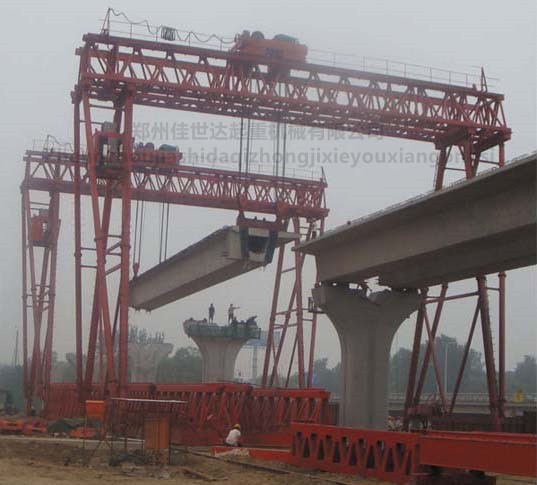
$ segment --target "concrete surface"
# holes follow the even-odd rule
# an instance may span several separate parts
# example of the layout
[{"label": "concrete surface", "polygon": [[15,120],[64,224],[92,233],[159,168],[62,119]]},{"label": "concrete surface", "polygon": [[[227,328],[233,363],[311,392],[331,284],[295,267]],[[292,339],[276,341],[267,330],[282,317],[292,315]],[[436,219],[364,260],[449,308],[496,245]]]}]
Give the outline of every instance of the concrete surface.
[{"label": "concrete surface", "polygon": [[240,228],[236,225],[220,229],[135,278],[130,282],[130,305],[137,309],[152,310],[242,274],[270,263],[272,259],[275,248],[296,238],[295,233],[281,232],[272,232],[266,229],[252,228]]},{"label": "concrete surface", "polygon": [[[230,332],[214,332],[212,336],[208,331],[205,336],[202,332],[190,331],[190,325],[195,327],[201,324],[195,320],[187,320],[183,324],[186,333],[195,342],[199,349],[202,356],[202,382],[228,382],[233,381],[235,365],[238,354],[245,343],[253,337],[247,332],[237,332],[232,336],[228,336]],[[210,324],[203,324],[207,329],[222,330],[232,330],[230,326],[222,327]]]},{"label": "concrete surface", "polygon": [[322,309],[334,324],[340,340],[343,386],[340,413],[340,425],[359,428],[378,429],[386,429],[388,413],[389,358],[393,338],[401,323],[414,311],[418,308],[420,298],[418,294],[386,290],[365,295],[364,291],[341,286],[319,286],[312,291],[316,305]]},{"label": "concrete surface", "polygon": [[484,173],[471,180],[458,183],[440,191],[417,198],[327,232],[322,236],[299,247],[298,250],[315,256],[321,282],[357,282],[378,276],[380,284],[397,288],[418,288],[530,265],[537,263],[537,238],[536,179],[537,155],[535,153],[501,168]]}]

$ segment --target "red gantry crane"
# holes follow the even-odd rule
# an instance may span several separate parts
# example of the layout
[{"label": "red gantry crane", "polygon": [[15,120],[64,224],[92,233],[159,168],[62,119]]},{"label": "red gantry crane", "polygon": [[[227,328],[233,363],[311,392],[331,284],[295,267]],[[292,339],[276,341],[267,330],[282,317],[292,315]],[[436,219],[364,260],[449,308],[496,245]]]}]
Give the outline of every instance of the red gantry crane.
[{"label": "red gantry crane", "polygon": [[[131,248],[131,200],[143,200],[239,210],[239,224],[260,223],[245,216],[248,211],[274,215],[272,223],[284,228],[290,225],[306,239],[323,230],[327,211],[324,206],[325,180],[311,181],[288,179],[278,170],[274,176],[264,177],[250,173],[207,169],[172,163],[163,171],[139,158],[133,145],[134,106],[145,106],[235,117],[244,120],[270,121],[285,127],[290,124],[399,138],[432,143],[439,153],[434,185],[436,191],[443,187],[446,170],[461,170],[449,164],[452,150],[462,155],[464,176],[471,179],[484,161],[483,153],[497,147],[497,159],[485,161],[500,166],[504,164],[504,144],[512,135],[503,115],[503,95],[488,91],[484,76],[479,83],[453,83],[431,79],[408,77],[405,68],[395,76],[386,65],[386,72],[370,72],[365,66],[355,69],[308,62],[305,47],[286,35],[267,40],[258,33],[242,33],[227,49],[223,40],[210,35],[206,40],[220,45],[216,48],[199,45],[200,36],[163,26],[153,29],[147,25],[149,39],[133,37],[133,24],[127,23],[130,36],[112,35],[113,18],[117,13],[109,9],[101,34],[86,34],[76,52],[80,60],[78,79],[71,96],[74,106],[74,153],[27,152],[27,170],[23,188],[23,241],[29,252],[31,284],[24,288],[25,301],[30,297],[35,334],[31,360],[27,351],[27,316],[24,325],[25,363],[31,361],[30,372],[25,371],[26,397],[31,400],[36,382],[51,385],[46,363],[51,350],[55,264],[46,263],[54,258],[59,225],[57,193],[65,192],[74,194],[75,238],[75,292],[76,358],[78,398],[83,399],[91,390],[97,338],[100,328],[105,343],[107,392],[126,396],[129,386],[127,378],[129,283],[135,261]],[[305,340],[302,273],[303,259],[295,254],[294,266],[285,270],[283,247],[278,257],[262,383],[264,387],[277,386],[283,346],[289,340],[292,349],[288,377],[296,359],[299,387],[311,387],[315,341],[316,315],[312,315],[309,343]],[[477,309],[481,316],[491,409],[496,427],[501,421],[505,365],[504,275],[500,275],[499,389],[496,379],[485,276],[478,276]],[[423,307],[419,310],[407,402],[407,418],[420,399],[421,378],[416,386],[419,347],[424,324],[429,335],[425,367],[431,357],[435,362],[434,343],[444,302],[458,297],[448,296],[446,284],[433,299],[423,290]],[[88,335],[87,359],[84,376],[82,293],[83,252],[89,250],[95,253],[95,283]],[[95,244],[83,246],[81,231],[81,195],[90,196]],[[34,254],[41,238],[32,236],[39,233],[37,217],[46,218],[44,233],[49,234],[43,257],[44,276],[36,280]],[[29,199],[28,190],[50,191],[50,203],[44,212],[36,212]],[[281,278],[288,271],[295,277],[286,305],[281,309]],[[110,214],[114,199],[121,206],[121,227],[113,228]],[[41,355],[39,337],[45,308],[49,313],[44,350]],[[117,271],[121,276],[116,300],[112,300],[109,276]],[[436,303],[434,321],[430,326],[426,308]],[[274,345],[274,331],[282,331],[278,344]],[[119,355],[117,369],[113,357],[115,344]],[[87,153],[82,153],[82,137],[87,144]],[[151,154],[149,163],[159,156]]]}]

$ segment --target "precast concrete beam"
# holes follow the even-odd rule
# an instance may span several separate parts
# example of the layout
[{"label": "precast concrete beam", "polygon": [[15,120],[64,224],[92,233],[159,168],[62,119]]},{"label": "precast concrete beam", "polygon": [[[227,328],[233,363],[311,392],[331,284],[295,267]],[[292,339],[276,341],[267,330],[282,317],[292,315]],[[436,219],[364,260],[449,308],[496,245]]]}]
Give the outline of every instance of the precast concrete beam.
[{"label": "precast concrete beam", "polygon": [[367,279],[377,277],[381,285],[397,288],[419,288],[469,278],[479,274],[488,274],[531,265],[537,263],[537,211],[536,198],[537,152],[498,169],[483,173],[470,180],[458,183],[439,191],[416,198],[326,232],[321,236],[300,246],[298,250],[315,256],[320,282],[359,283]]},{"label": "precast concrete beam", "polygon": [[314,303],[324,311],[334,325],[340,339],[343,386],[343,391],[340,410],[340,425],[352,427],[374,429],[383,429],[387,428],[388,406],[388,388],[390,351],[393,338],[401,323],[419,307],[420,297],[417,292],[402,292],[386,290],[372,293],[367,296],[363,290],[351,289],[346,286],[320,286],[313,290]]},{"label": "precast concrete beam", "polygon": [[130,283],[130,306],[137,309],[152,310],[262,266],[269,264],[272,260],[275,248],[295,239],[297,235],[293,233],[273,231],[267,229],[230,226],[216,231],[208,236],[133,279]]}]

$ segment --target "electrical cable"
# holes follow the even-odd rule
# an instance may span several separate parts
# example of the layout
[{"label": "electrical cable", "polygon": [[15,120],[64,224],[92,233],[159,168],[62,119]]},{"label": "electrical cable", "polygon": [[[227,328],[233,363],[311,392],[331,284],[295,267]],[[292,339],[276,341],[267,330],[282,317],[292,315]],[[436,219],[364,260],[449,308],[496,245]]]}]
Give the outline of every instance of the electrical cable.
[{"label": "electrical cable", "polygon": [[[191,31],[183,31],[162,25],[157,27],[152,27],[146,19],[139,21],[132,21],[123,11],[117,11],[112,8],[108,8],[103,24],[102,33],[110,31],[110,15],[123,18],[128,24],[135,26],[144,26],[150,35],[158,36],[165,28],[167,32],[174,31],[174,40],[177,40],[181,42],[190,42],[192,36],[197,42],[204,43],[208,43],[213,40],[216,40],[222,44],[233,44],[235,39],[226,39],[223,37],[213,34],[204,34]],[[183,32],[187,35],[181,38],[181,32]]]}]

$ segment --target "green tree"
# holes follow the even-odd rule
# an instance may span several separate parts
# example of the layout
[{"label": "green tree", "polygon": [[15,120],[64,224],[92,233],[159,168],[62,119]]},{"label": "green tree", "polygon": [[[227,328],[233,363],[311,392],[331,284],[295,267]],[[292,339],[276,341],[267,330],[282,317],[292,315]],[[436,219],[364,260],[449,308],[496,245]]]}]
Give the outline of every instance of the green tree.
[{"label": "green tree", "polygon": [[391,393],[404,393],[406,389],[406,385],[408,378],[410,363],[412,353],[408,348],[400,347],[397,351],[391,358],[390,363],[390,367],[389,388]]},{"label": "green tree", "polygon": [[166,357],[159,363],[157,371],[157,383],[178,383],[201,382],[202,374],[202,359],[198,350],[192,347],[183,347],[178,349],[172,357]]},{"label": "green tree", "polygon": [[9,392],[11,396],[13,406],[20,410],[24,408],[23,379],[23,370],[22,366],[0,366],[0,388]]},{"label": "green tree", "polygon": [[[341,365],[340,363],[330,369],[328,366],[328,358],[322,358],[314,360],[312,383],[313,387],[321,388],[329,391],[332,395],[332,397],[340,397],[342,390]],[[289,385],[289,387],[298,387],[298,374],[296,373],[291,375]],[[285,384],[285,378],[280,375],[280,382]]]},{"label": "green tree", "polygon": [[333,396],[341,396],[342,387],[341,384],[341,365],[339,362],[335,367],[329,368],[328,365],[328,359],[325,358],[315,360],[313,370],[313,386],[323,388],[332,393]]},{"label": "green tree", "polygon": [[[445,372],[447,369],[447,392],[453,392],[456,383],[464,351],[464,346],[458,343],[456,339],[442,334],[436,338],[434,346],[442,386],[446,381]],[[459,392],[486,392],[486,378],[481,353],[473,349],[470,349]],[[392,356],[390,363],[390,392],[405,393],[412,353],[409,349],[401,348]],[[423,389],[423,394],[431,394],[437,392],[437,387],[432,356],[430,357]],[[420,370],[423,362],[427,347],[427,343],[423,343],[420,348],[419,365]]]},{"label": "green tree", "polygon": [[523,391],[526,394],[533,394],[537,393],[537,362],[535,356],[525,355],[522,360],[516,366],[514,370],[507,375],[508,390],[511,392],[515,392],[519,390]]}]

